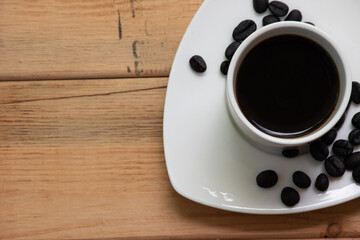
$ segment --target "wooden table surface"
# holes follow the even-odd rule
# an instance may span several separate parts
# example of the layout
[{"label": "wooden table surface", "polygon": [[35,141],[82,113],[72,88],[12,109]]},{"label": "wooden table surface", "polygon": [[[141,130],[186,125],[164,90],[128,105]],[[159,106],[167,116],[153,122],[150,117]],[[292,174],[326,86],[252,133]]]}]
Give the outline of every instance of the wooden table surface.
[{"label": "wooden table surface", "polygon": [[162,122],[164,101],[169,73],[174,55],[181,39],[190,21],[201,4],[201,0],[43,0],[0,0],[0,217],[0,239],[230,239],[247,238],[264,239],[275,238],[312,239],[336,237],[343,238],[360,237],[360,198],[334,207],[306,213],[277,216],[265,216],[241,214],[223,211],[200,205],[182,197],[175,192],[169,182],[164,159],[162,136]]}]

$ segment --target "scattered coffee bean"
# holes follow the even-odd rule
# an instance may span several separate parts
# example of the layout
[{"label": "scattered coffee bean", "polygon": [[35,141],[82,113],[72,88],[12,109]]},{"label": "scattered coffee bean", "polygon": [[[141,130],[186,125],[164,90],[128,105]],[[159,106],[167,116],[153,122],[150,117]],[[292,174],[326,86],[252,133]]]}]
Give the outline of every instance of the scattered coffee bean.
[{"label": "scattered coffee bean", "polygon": [[337,131],[335,129],[331,129],[331,130],[326,133],[326,134],[321,137],[321,140],[327,145],[331,145],[335,140],[337,136]]},{"label": "scattered coffee bean", "polygon": [[353,117],[351,121],[353,126],[358,129],[360,129],[360,112],[356,113]]},{"label": "scattered coffee bean", "polygon": [[225,52],[225,57],[229,60],[231,60],[235,52],[239,46],[240,46],[241,42],[234,42],[230,44],[227,48]]},{"label": "scattered coffee bean", "polygon": [[360,152],[355,152],[353,153],[347,157],[345,158],[344,162],[346,169],[351,170],[352,170],[358,167],[359,165],[360,167]]},{"label": "scattered coffee bean", "polygon": [[201,56],[197,55],[194,55],[194,56],[190,58],[189,62],[192,69],[197,72],[201,73],[206,71],[207,67],[207,66],[204,60]]},{"label": "scattered coffee bean", "polygon": [[315,24],[311,22],[304,22],[310,25],[315,26]]},{"label": "scattered coffee bean", "polygon": [[282,155],[285,157],[290,158],[296,157],[299,153],[299,150],[297,149],[285,149],[282,151]]},{"label": "scattered coffee bean", "polygon": [[234,40],[239,42],[244,40],[250,35],[254,32],[255,32],[257,28],[256,23],[252,20],[248,19],[241,22],[240,23],[234,30],[232,35],[234,39]]},{"label": "scattered coffee bean", "polygon": [[334,129],[339,130],[342,126],[346,118],[346,111],[341,117],[334,127]]},{"label": "scattered coffee bean", "polygon": [[291,11],[285,19],[285,21],[301,21],[302,19],[302,15],[300,11],[296,9],[295,9]]},{"label": "scattered coffee bean", "polygon": [[345,171],[345,166],[344,164],[339,157],[335,156],[331,156],[325,160],[325,168],[328,174],[333,177],[339,177],[343,175]]},{"label": "scattered coffee bean", "polygon": [[278,180],[278,176],[276,172],[272,170],[265,170],[258,174],[256,179],[257,185],[263,188],[268,188],[272,187],[276,184]]},{"label": "scattered coffee bean", "polygon": [[269,3],[269,10],[275,15],[279,17],[285,16],[288,12],[289,10],[288,6],[284,3],[279,1],[273,1]]},{"label": "scattered coffee bean", "polygon": [[305,173],[301,171],[297,171],[293,173],[292,178],[295,185],[300,188],[308,188],[311,184],[311,180],[309,176]]},{"label": "scattered coffee bean", "polygon": [[355,145],[360,145],[360,130],[358,129],[354,129],[349,133],[348,138],[349,140],[352,145],[357,146]]},{"label": "scattered coffee bean", "polygon": [[284,187],[281,193],[281,201],[287,206],[291,207],[297,204],[300,200],[300,196],[298,192],[294,189],[290,187]]},{"label": "scattered coffee bean", "polygon": [[329,183],[328,176],[327,178],[326,174],[322,173],[316,178],[315,185],[316,189],[318,189],[320,191],[326,191],[328,189]]},{"label": "scattered coffee bean", "polygon": [[262,13],[266,11],[268,7],[269,1],[270,0],[253,0],[253,4],[254,10],[258,13]]},{"label": "scattered coffee bean", "polygon": [[309,150],[311,155],[315,160],[322,161],[326,159],[328,157],[329,153],[328,147],[325,143],[320,140],[316,140],[318,141],[315,141],[310,144],[310,148]]},{"label": "scattered coffee bean", "polygon": [[279,17],[278,17],[274,15],[269,15],[265,16],[262,20],[263,26],[265,26],[273,23],[278,22],[280,21]]},{"label": "scattered coffee bean", "polygon": [[349,155],[353,152],[354,148],[350,142],[346,140],[342,139],[335,141],[332,147],[333,152],[337,155],[342,156],[340,157],[345,157]]},{"label": "scattered coffee bean", "polygon": [[230,63],[230,61],[226,60],[222,62],[220,68],[221,73],[225,75],[227,75]]},{"label": "scattered coffee bean", "polygon": [[355,182],[360,183],[360,167],[358,167],[354,169],[352,173],[352,176]]},{"label": "scattered coffee bean", "polygon": [[358,104],[360,103],[360,83],[358,82],[353,81],[352,84],[351,100],[355,103]]}]

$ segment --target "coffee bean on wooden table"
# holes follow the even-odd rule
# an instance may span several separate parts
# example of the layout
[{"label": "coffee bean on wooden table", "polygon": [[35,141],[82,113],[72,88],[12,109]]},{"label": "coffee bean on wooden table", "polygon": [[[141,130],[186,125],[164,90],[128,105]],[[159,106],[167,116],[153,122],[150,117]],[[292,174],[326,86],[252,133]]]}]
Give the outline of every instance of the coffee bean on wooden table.
[{"label": "coffee bean on wooden table", "polygon": [[340,140],[335,141],[332,147],[333,152],[337,155],[342,156],[340,157],[345,157],[349,155],[353,152],[354,148],[350,142],[346,140],[342,139],[338,139]]},{"label": "coffee bean on wooden table", "polygon": [[291,11],[285,19],[285,21],[301,21],[302,19],[302,15],[300,11],[296,9],[295,9]]},{"label": "coffee bean on wooden table", "polygon": [[197,72],[201,73],[206,71],[207,67],[206,63],[202,57],[198,55],[194,55],[194,56],[190,58],[189,62],[192,69]]},{"label": "coffee bean on wooden table", "polygon": [[308,188],[311,184],[311,180],[309,176],[305,173],[301,171],[297,171],[293,173],[292,178],[295,185],[300,188]]},{"label": "coffee bean on wooden table", "polygon": [[352,84],[351,100],[355,103],[358,104],[360,103],[360,83],[358,82],[353,81]]},{"label": "coffee bean on wooden table", "polygon": [[226,60],[222,62],[220,66],[220,70],[222,74],[227,75],[230,63],[230,61]]},{"label": "coffee bean on wooden table", "polygon": [[332,129],[329,131],[321,137],[321,140],[327,145],[331,145],[335,140],[337,136],[337,131],[334,129]]},{"label": "coffee bean on wooden table", "polygon": [[269,15],[265,16],[262,20],[263,26],[265,26],[276,22],[280,22],[280,18],[274,15]]},{"label": "coffee bean on wooden table", "polygon": [[329,181],[327,176],[325,175],[327,174],[322,173],[316,178],[315,185],[316,189],[320,191],[326,191],[328,189],[329,185]]},{"label": "coffee bean on wooden table", "polygon": [[333,177],[339,177],[343,175],[345,171],[345,166],[341,159],[339,157],[335,156],[329,156],[325,161],[325,168],[328,174]]},{"label": "coffee bean on wooden table", "polygon": [[300,200],[300,196],[298,192],[293,188],[289,187],[284,187],[281,193],[281,201],[287,206],[291,207],[297,204]]},{"label": "coffee bean on wooden table", "polygon": [[225,57],[229,60],[231,60],[235,52],[239,46],[240,46],[241,42],[234,42],[232,43],[226,48],[225,53]]},{"label": "coffee bean on wooden table", "polygon": [[296,157],[299,153],[299,150],[297,149],[285,149],[282,151],[282,155],[285,157],[290,158]]},{"label": "coffee bean on wooden table", "polygon": [[269,3],[269,10],[275,15],[279,17],[285,16],[288,12],[289,10],[288,6],[284,3],[279,1],[273,1]]},{"label": "coffee bean on wooden table", "polygon": [[352,176],[355,182],[360,183],[360,167],[358,167],[354,169],[352,173]]},{"label": "coffee bean on wooden table", "polygon": [[352,170],[358,167],[359,165],[360,167],[360,152],[354,152],[344,159],[344,162],[346,169],[351,170]]},{"label": "coffee bean on wooden table", "polygon": [[315,26],[315,24],[311,22],[304,22],[310,25]]},{"label": "coffee bean on wooden table", "polygon": [[266,11],[268,7],[269,1],[270,0],[253,0],[253,4],[254,10],[258,13],[262,13]]},{"label": "coffee bean on wooden table", "polygon": [[353,117],[351,121],[353,126],[358,129],[360,129],[360,112],[356,113]]},{"label": "coffee bean on wooden table", "polygon": [[234,40],[239,42],[244,40],[250,35],[254,32],[255,32],[257,28],[256,23],[252,20],[248,19],[241,22],[239,24],[234,30],[232,35]]},{"label": "coffee bean on wooden table", "polygon": [[278,180],[278,176],[276,172],[272,170],[265,170],[258,174],[256,178],[257,185],[263,188],[268,188],[272,187],[276,184]]},{"label": "coffee bean on wooden table", "polygon": [[349,133],[348,138],[350,142],[353,146],[360,145],[360,130],[358,129],[354,129]]},{"label": "coffee bean on wooden table", "polygon": [[315,160],[322,161],[326,159],[328,157],[329,153],[328,147],[324,142],[320,140],[316,140],[310,144],[310,148],[309,149],[311,155]]}]

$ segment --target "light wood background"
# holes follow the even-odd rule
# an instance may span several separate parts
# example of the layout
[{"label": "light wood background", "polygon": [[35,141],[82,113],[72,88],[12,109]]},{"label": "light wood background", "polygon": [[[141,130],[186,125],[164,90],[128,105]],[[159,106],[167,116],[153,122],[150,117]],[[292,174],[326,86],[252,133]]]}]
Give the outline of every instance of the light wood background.
[{"label": "light wood background", "polygon": [[263,216],[232,213],[203,206],[179,196],[171,187],[165,166],[162,141],[162,121],[164,101],[169,72],[175,52],[186,28],[202,1],[198,0],[56,0],[0,0],[0,224],[0,239],[237,239],[241,238],[264,239],[289,238],[297,239],[342,238],[360,238],[360,198],[337,206],[308,213],[278,216]]}]

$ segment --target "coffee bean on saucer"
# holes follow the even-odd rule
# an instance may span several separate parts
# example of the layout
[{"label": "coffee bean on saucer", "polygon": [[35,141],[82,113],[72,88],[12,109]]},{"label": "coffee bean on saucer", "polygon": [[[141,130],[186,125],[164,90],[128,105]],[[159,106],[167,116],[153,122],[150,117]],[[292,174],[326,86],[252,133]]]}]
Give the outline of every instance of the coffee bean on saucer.
[{"label": "coffee bean on saucer", "polygon": [[360,83],[358,82],[353,81],[352,84],[351,99],[354,103],[359,104],[360,102]]},{"label": "coffee bean on saucer", "polygon": [[360,129],[360,112],[356,113],[353,117],[351,121],[353,126],[358,129]]},{"label": "coffee bean on saucer", "polygon": [[192,69],[197,72],[201,73],[206,71],[207,67],[207,66],[204,60],[201,56],[197,55],[194,55],[194,56],[190,58],[189,62]]},{"label": "coffee bean on saucer", "polygon": [[299,153],[299,150],[297,149],[285,149],[282,151],[282,155],[285,157],[290,158],[296,157]]},{"label": "coffee bean on saucer", "polygon": [[253,4],[254,10],[258,13],[262,13],[266,11],[268,7],[269,1],[270,0],[253,0]]},{"label": "coffee bean on saucer", "polygon": [[353,146],[360,145],[360,130],[358,129],[354,129],[349,133],[348,138],[350,142]]},{"label": "coffee bean on saucer", "polygon": [[291,11],[285,19],[285,21],[301,21],[302,19],[302,15],[300,11],[296,9],[295,9]]},{"label": "coffee bean on saucer", "polygon": [[315,26],[315,24],[311,22],[304,22],[310,25]]},{"label": "coffee bean on saucer", "polygon": [[360,183],[360,167],[358,167],[354,169],[352,173],[352,176],[355,182]]},{"label": "coffee bean on saucer", "polygon": [[256,178],[257,185],[263,188],[268,188],[272,187],[276,184],[278,180],[278,176],[276,172],[272,170],[265,170],[258,174]]},{"label": "coffee bean on saucer", "polygon": [[255,32],[257,28],[256,23],[252,20],[248,19],[241,22],[240,23],[234,30],[232,35],[234,40],[239,42],[244,40],[250,35],[254,32]]},{"label": "coffee bean on saucer", "polygon": [[220,68],[221,73],[225,75],[227,75],[230,63],[230,61],[226,60],[222,62]]},{"label": "coffee bean on saucer", "polygon": [[328,174],[333,177],[339,177],[343,175],[345,171],[345,166],[341,159],[339,157],[335,156],[329,156],[325,161],[325,168]]},{"label": "coffee bean on saucer", "polygon": [[327,174],[322,173],[316,178],[315,185],[316,189],[320,191],[326,191],[328,189],[329,185],[329,181],[327,176],[325,175]]},{"label": "coffee bean on saucer", "polygon": [[328,146],[322,141],[320,140],[318,140],[311,143],[310,146],[309,150],[312,157],[316,160],[321,161],[325,160],[328,157],[329,153]]},{"label": "coffee bean on saucer", "polygon": [[346,140],[342,139],[335,141],[332,147],[333,152],[337,155],[342,156],[340,157],[345,157],[349,155],[353,152],[354,148],[350,142]]},{"label": "coffee bean on saucer", "polygon": [[275,15],[279,17],[285,16],[288,12],[289,10],[288,6],[284,3],[279,1],[273,1],[269,3],[269,10]]},{"label": "coffee bean on saucer", "polygon": [[311,184],[311,180],[309,176],[305,173],[301,171],[297,171],[293,173],[292,178],[295,185],[300,188],[308,188]]},{"label": "coffee bean on saucer", "polygon": [[332,129],[329,131],[321,137],[321,140],[327,145],[331,145],[335,140],[337,136],[337,131],[334,129]]},{"label": "coffee bean on saucer", "polygon": [[298,192],[293,188],[289,187],[284,187],[281,193],[281,201],[287,206],[291,207],[297,204],[300,200],[300,196]]},{"label": "coffee bean on saucer", "polygon": [[344,162],[346,169],[351,170],[352,170],[358,167],[359,165],[360,167],[360,152],[355,152],[353,153],[344,159]]},{"label": "coffee bean on saucer", "polygon": [[265,26],[276,22],[280,22],[280,18],[274,15],[269,15],[265,16],[262,20],[263,26]]},{"label": "coffee bean on saucer", "polygon": [[339,130],[342,126],[346,118],[346,111],[341,117],[334,127],[335,130]]},{"label": "coffee bean on saucer", "polygon": [[241,42],[234,42],[232,43],[226,48],[225,53],[225,57],[229,60],[231,60],[235,52],[239,46],[240,46]]}]

